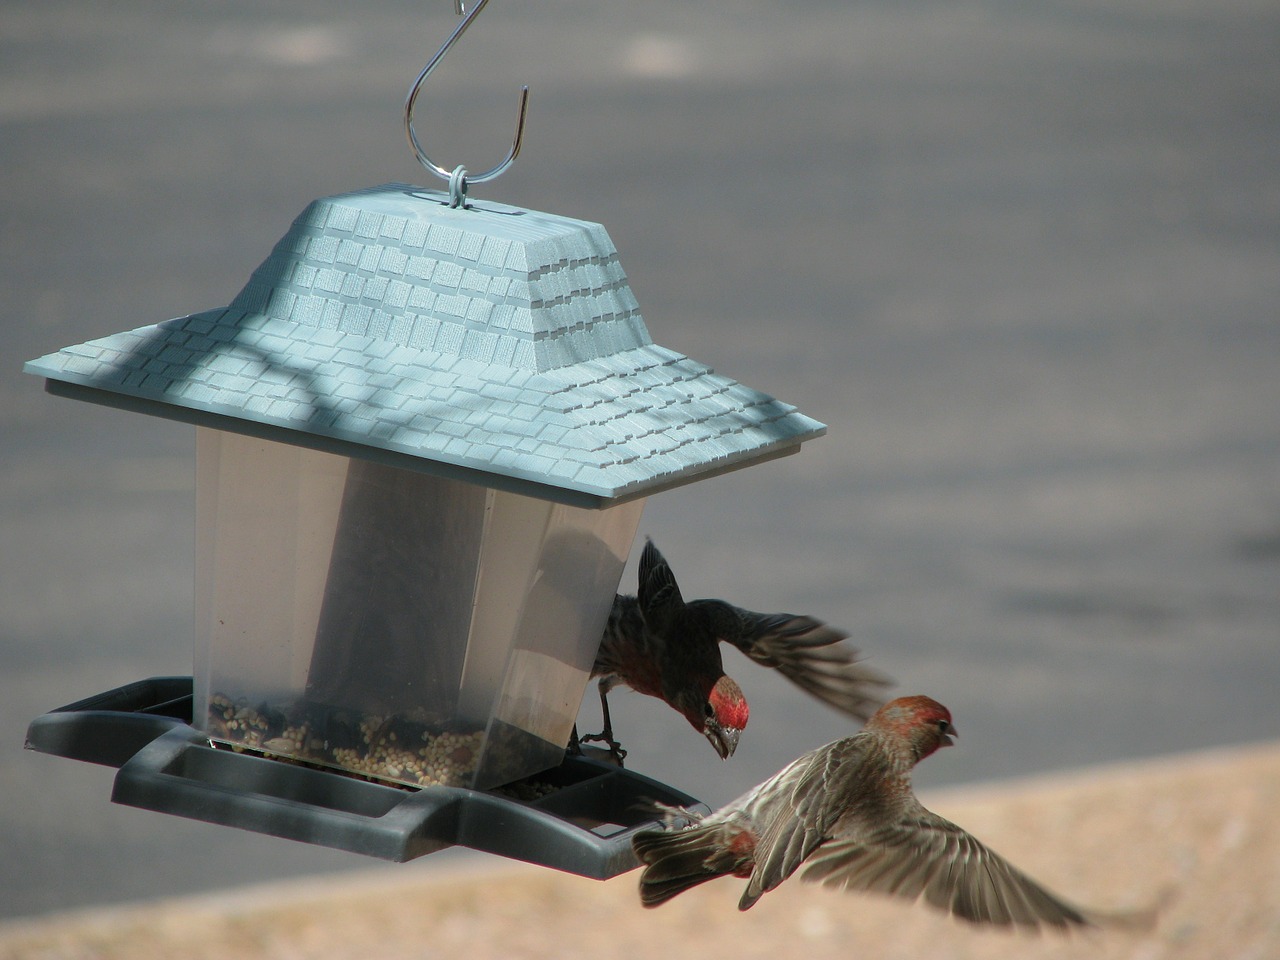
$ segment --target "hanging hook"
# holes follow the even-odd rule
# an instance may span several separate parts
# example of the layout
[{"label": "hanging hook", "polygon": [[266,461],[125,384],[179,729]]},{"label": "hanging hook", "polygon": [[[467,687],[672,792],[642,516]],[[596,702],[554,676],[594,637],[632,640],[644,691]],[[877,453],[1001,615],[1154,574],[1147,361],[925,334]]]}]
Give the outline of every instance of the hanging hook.
[{"label": "hanging hook", "polygon": [[[405,102],[404,115],[406,135],[417,160],[429,171],[442,179],[451,181],[451,193],[456,207],[465,199],[466,183],[482,183],[496,178],[512,164],[521,150],[525,126],[529,90],[527,85],[522,87],[518,111],[516,130],[510,150],[505,158],[497,165],[484,173],[472,175],[461,169],[451,171],[433,162],[424,151],[413,127],[412,118],[415,105],[421,87],[443,58],[484,8],[489,0],[479,0],[424,68],[413,85]],[[455,10],[460,14],[465,11],[463,0],[455,0]]]}]

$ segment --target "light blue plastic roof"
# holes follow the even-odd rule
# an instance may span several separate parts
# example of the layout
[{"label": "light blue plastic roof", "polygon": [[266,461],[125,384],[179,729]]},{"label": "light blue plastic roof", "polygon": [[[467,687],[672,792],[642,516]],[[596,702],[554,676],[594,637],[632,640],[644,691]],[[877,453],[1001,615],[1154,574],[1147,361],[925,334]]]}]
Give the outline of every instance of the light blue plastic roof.
[{"label": "light blue plastic roof", "polygon": [[484,201],[452,210],[445,195],[397,183],[312,202],[230,305],[72,346],[25,364],[27,372],[47,377],[50,392],[466,479],[543,498],[595,506],[632,498],[795,451],[827,428],[786,405],[651,341],[611,241],[601,225]]}]

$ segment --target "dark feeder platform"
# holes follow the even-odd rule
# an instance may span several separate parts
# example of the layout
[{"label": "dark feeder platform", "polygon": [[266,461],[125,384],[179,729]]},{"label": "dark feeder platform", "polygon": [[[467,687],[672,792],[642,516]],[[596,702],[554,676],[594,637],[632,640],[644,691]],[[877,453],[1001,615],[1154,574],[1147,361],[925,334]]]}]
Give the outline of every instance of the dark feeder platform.
[{"label": "dark feeder platform", "polygon": [[193,697],[191,677],[159,677],[138,681],[56,709],[35,719],[28,728],[26,747],[40,752],[118,768],[111,799],[122,804],[401,862],[457,845],[604,880],[637,866],[629,843],[636,830],[652,825],[652,801],[709,812],[701,802],[649,778],[587,757],[567,755],[560,766],[529,778],[551,791],[530,802],[515,799],[516,786],[486,790],[438,786],[406,789],[213,746],[208,737],[191,727]]},{"label": "dark feeder platform", "polygon": [[633,867],[629,834],[655,820],[649,801],[688,806],[694,799],[645,777],[565,752],[644,504],[654,493],[793,453],[826,427],[779,401],[651,341],[609,235],[601,225],[484,201],[453,208],[446,194],[390,184],[310,203],[230,305],[69,346],[25,365],[56,395],[193,424],[197,429],[194,677],[144,680],[45,714],[29,728],[31,749],[118,767],[114,801],[399,861],[457,844],[603,879]]}]

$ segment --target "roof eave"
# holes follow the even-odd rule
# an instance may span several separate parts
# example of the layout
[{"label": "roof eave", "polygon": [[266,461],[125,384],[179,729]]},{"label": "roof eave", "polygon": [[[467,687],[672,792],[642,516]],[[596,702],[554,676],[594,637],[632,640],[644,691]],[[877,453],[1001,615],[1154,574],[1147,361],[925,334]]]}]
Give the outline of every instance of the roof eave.
[{"label": "roof eave", "polygon": [[522,495],[581,508],[602,509],[797,453],[804,441],[825,435],[826,425],[818,424],[809,432],[781,439],[776,443],[718,463],[691,466],[688,470],[614,487],[593,487],[582,483],[569,485],[548,483],[529,476],[474,467],[379,446],[372,446],[355,436],[307,432],[261,420],[249,420],[230,414],[114,391],[68,379],[51,377],[34,361],[23,368],[29,373],[45,376],[45,388],[50,394],[128,411],[249,436],[467,482]]}]

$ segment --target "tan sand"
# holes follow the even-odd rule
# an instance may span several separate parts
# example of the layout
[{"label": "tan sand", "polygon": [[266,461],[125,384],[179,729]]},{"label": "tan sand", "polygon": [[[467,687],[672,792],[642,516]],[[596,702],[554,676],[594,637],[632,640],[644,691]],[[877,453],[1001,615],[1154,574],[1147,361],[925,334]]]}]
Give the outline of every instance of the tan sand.
[{"label": "tan sand", "polygon": [[1266,960],[1280,957],[1280,743],[1206,753],[926,795],[925,804],[958,822],[1053,889],[1085,905],[1108,908],[1141,907],[1167,895],[1157,925],[1151,932],[1103,931],[1068,937],[976,929],[918,906],[829,891],[793,880],[743,915],[735,909],[742,881],[719,880],[651,912],[638,906],[634,873],[603,883],[494,859],[470,867],[433,870],[424,862],[393,876],[331,878],[0,924],[0,959],[150,960],[154,958],[193,960],[428,958],[557,958],[659,960],[769,957],[940,960],[999,957]]}]

